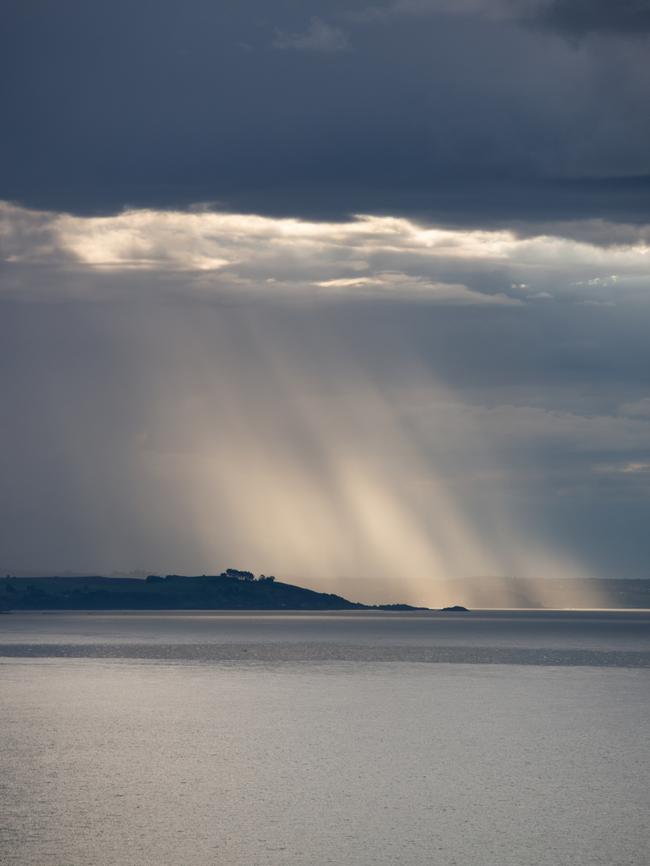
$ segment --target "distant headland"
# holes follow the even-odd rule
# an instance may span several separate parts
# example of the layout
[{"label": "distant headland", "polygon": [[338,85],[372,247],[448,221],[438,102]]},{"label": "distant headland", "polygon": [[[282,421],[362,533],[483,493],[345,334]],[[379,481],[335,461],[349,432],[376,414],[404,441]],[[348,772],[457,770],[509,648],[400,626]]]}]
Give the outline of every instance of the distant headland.
[{"label": "distant headland", "polygon": [[393,611],[426,610],[405,604],[368,605],[351,601],[339,595],[319,592],[276,580],[274,576],[255,576],[252,572],[231,568],[217,575],[186,576],[171,574],[165,576],[150,575],[145,578],[128,578],[97,576],[74,576],[0,577],[0,611],[39,610],[302,610],[382,610]]},{"label": "distant headland", "polygon": [[[360,603],[333,593],[322,592],[278,580],[273,576],[228,567],[220,574],[187,576],[176,574],[163,575],[140,573],[107,576],[75,574],[45,575],[8,574],[0,580],[0,612],[27,610],[240,610],[333,611],[356,610],[412,611],[433,609],[402,603]],[[436,583],[435,596],[455,603],[433,608],[452,615],[466,612],[463,602],[471,609],[612,608],[650,609],[650,579],[600,579],[576,580],[568,578],[527,579],[487,577],[451,580]],[[349,582],[351,593],[369,589],[352,578]]]}]

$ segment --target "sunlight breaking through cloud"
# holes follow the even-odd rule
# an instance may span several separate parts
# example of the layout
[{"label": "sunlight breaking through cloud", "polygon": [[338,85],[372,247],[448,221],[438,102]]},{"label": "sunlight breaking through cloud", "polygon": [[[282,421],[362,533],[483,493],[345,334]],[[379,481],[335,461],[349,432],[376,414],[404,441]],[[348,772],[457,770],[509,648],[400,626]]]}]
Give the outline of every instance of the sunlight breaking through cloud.
[{"label": "sunlight breaking through cloud", "polygon": [[[365,295],[411,297],[442,303],[515,305],[553,295],[548,290],[548,275],[564,275],[567,290],[579,296],[591,289],[592,300],[598,301],[598,291],[617,281],[623,294],[626,282],[645,276],[650,260],[650,245],[643,234],[602,246],[602,225],[582,229],[595,235],[596,241],[551,235],[519,236],[512,231],[465,230],[422,226],[406,218],[360,215],[346,222],[332,223],[198,210],[187,212],[134,210],[107,217],[86,217],[31,211],[5,203],[0,206],[0,237],[5,261],[12,264],[56,264],[62,267],[87,267],[95,271],[126,270],[172,274],[193,274],[205,291],[229,288],[238,292]],[[486,286],[484,274],[493,274],[496,285]]]},{"label": "sunlight breaking through cloud", "polygon": [[[526,312],[561,303],[575,315],[606,315],[610,306],[644,297],[649,248],[643,233],[624,233],[625,242],[602,244],[602,226],[581,229],[585,237],[428,227],[398,216],[358,216],[340,224],[198,210],[186,212],[130,211],[102,218],[32,211],[6,204],[2,205],[3,300],[63,302],[59,338],[40,337],[50,354],[48,387],[31,428],[48,430],[48,448],[36,458],[77,506],[69,523],[81,527],[96,564],[108,570],[124,563],[162,570],[211,571],[232,563],[342,592],[360,578],[382,586],[382,598],[436,606],[449,600],[449,581],[480,575],[586,577],[590,569],[559,543],[550,543],[543,518],[527,507],[524,490],[552,485],[553,475],[535,455],[557,453],[580,463],[579,472],[559,468],[554,496],[577,495],[590,477],[601,483],[637,485],[647,476],[648,396],[635,393],[614,411],[545,406],[537,394],[525,394],[524,404],[496,394],[475,403],[448,381],[461,357],[476,373],[502,351],[509,376],[521,358],[521,345],[538,338]],[[413,339],[412,311],[429,307],[446,320],[423,344]],[[385,311],[385,332],[367,324],[370,299],[390,301],[371,308]],[[91,377],[65,347],[83,339],[86,363],[98,365]],[[546,584],[537,599],[544,604],[578,604],[578,598],[551,598]],[[64,544],[65,532],[52,525],[49,558]],[[19,374],[29,384],[32,356],[23,359]],[[505,343],[491,332],[509,316]],[[503,581],[499,603],[508,604],[509,583]],[[482,351],[481,334],[489,333],[488,354]],[[39,315],[37,302],[23,316]]]}]

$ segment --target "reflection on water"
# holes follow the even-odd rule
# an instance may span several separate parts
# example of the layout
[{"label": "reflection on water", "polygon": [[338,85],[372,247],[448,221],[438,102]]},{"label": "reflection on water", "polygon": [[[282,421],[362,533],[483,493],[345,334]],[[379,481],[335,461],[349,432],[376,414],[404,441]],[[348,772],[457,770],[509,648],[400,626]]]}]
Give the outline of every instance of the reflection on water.
[{"label": "reflection on water", "polygon": [[[645,865],[649,842],[647,812],[649,687],[647,613],[533,614],[517,612],[448,619],[441,616],[152,616],[14,615],[0,618],[0,861],[15,866],[264,866],[459,864],[463,866]],[[417,664],[416,660],[439,661],[446,651],[456,664]]]}]

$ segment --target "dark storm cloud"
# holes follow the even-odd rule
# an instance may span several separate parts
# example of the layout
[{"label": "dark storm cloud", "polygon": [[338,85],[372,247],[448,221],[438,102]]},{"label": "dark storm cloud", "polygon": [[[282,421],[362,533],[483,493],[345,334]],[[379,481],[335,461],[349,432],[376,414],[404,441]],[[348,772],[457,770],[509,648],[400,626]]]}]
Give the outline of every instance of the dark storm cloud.
[{"label": "dark storm cloud", "polygon": [[290,49],[301,51],[309,51],[331,53],[347,50],[349,43],[347,34],[339,28],[331,25],[317,17],[313,17],[308,27],[304,32],[296,33],[287,33],[278,29],[273,40],[273,47],[283,50]]},{"label": "dark storm cloud", "polygon": [[592,33],[643,36],[650,32],[650,0],[550,0],[550,2],[541,2],[533,12],[531,18],[544,25],[573,36],[581,36]]},{"label": "dark storm cloud", "polygon": [[[519,6],[479,3],[399,3],[380,7],[396,14],[369,16],[367,2],[223,2],[162,0],[136,3],[69,0],[56,4],[25,0],[5,4],[2,16],[3,135],[1,144],[0,198],[61,210],[108,213],[127,205],[186,206],[201,201],[250,212],[340,217],[356,212],[417,214],[426,219],[461,224],[507,224],[516,221],[599,218],[638,224],[650,220],[650,175],[647,58],[636,39],[607,51],[557,38],[548,28],[522,26],[525,16]],[[560,20],[564,4],[542,9],[539,20]]]},{"label": "dark storm cloud", "polygon": [[402,16],[433,17],[452,15],[483,18],[494,21],[541,22],[551,27],[574,34],[597,32],[604,34],[639,34],[650,29],[650,3],[646,0],[387,0],[381,3],[370,4],[361,9],[353,9],[345,14],[346,19],[355,22],[369,22]]}]

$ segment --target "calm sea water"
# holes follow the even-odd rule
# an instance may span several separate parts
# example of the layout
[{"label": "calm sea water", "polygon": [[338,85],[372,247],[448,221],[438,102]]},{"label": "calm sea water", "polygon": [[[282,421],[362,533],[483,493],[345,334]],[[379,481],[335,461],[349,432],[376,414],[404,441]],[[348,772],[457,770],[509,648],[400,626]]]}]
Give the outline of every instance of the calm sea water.
[{"label": "calm sea water", "polygon": [[649,855],[650,614],[646,612],[492,612],[485,614],[208,615],[204,614],[16,614],[0,617],[0,863],[27,866],[318,866],[454,864],[461,866],[647,866]]}]

